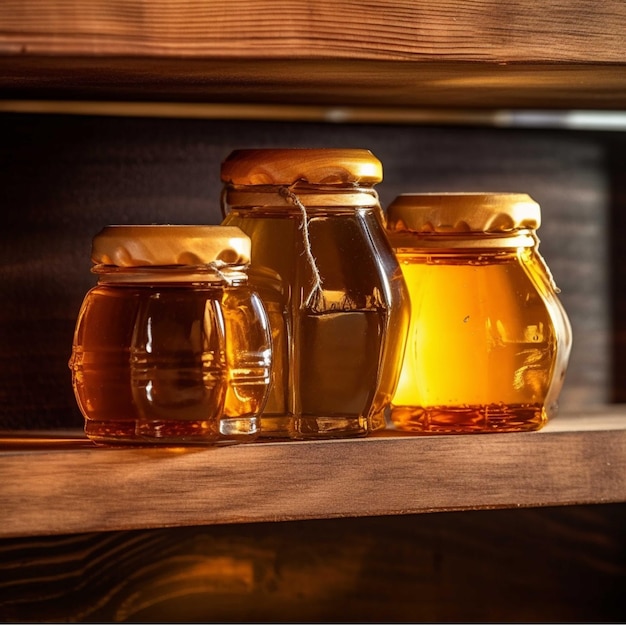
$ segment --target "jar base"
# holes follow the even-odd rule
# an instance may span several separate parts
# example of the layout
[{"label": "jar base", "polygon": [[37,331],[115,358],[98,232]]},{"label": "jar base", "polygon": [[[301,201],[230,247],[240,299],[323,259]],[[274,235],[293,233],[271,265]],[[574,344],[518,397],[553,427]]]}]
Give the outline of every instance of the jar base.
[{"label": "jar base", "polygon": [[384,427],[384,422],[378,420],[373,423],[371,419],[358,415],[338,415],[332,416],[261,416],[261,438],[270,439],[318,439],[360,437],[366,436],[373,431]]},{"label": "jar base", "polygon": [[351,437],[366,436],[371,430],[370,424],[367,418],[362,416],[332,416],[328,417],[314,416],[302,416],[297,419],[297,437],[302,438],[318,438]]},{"label": "jar base", "polygon": [[547,415],[542,404],[491,404],[487,405],[439,406],[426,407],[402,406],[391,405],[391,422],[397,430],[419,434],[449,434],[535,431],[543,427],[547,421]]},{"label": "jar base", "polygon": [[296,438],[295,418],[291,415],[262,415],[260,419],[261,424],[260,435],[260,439],[287,440]]},{"label": "jar base", "polygon": [[255,416],[250,417],[224,418],[217,423],[213,420],[208,421],[174,420],[131,420],[107,421],[85,420],[85,435],[96,444],[167,445],[192,444],[205,445],[222,444],[255,440],[259,431],[259,419]]}]

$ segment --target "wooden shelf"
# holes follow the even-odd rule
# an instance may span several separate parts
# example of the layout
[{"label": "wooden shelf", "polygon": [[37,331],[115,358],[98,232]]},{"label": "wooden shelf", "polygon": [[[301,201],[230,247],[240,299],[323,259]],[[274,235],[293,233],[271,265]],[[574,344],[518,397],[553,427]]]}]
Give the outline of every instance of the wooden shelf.
[{"label": "wooden shelf", "polygon": [[[233,105],[260,104],[320,106],[382,107],[387,112],[367,111],[369,119],[393,118],[393,109],[399,108],[402,119],[410,115],[402,108],[469,109],[534,108],[557,109],[623,109],[626,105],[626,61],[622,45],[626,35],[626,8],[620,0],[597,2],[564,0],[523,0],[510,6],[494,0],[433,2],[382,0],[374,4],[359,0],[343,5],[324,0],[313,4],[299,0],[236,0],[227,4],[174,0],[123,2],[119,0],[10,0],[0,4],[0,97],[5,100],[170,101]],[[334,121],[344,121],[341,110],[321,113]],[[304,108],[302,118],[309,119],[312,110]]]},{"label": "wooden shelf", "polygon": [[[134,222],[222,219],[205,183],[229,146],[318,143],[371,146],[386,162],[386,196],[443,185],[456,190],[516,185],[546,200],[545,248],[552,268],[568,283],[562,291],[578,338],[568,376],[567,410],[538,433],[416,437],[387,431],[365,439],[262,443],[209,448],[97,447],[77,431],[0,431],[0,621],[22,623],[152,621],[304,623],[394,621],[403,623],[624,621],[626,478],[626,404],[589,408],[589,404],[625,399],[617,384],[625,372],[623,238],[625,145],[621,133],[517,133],[485,127],[527,126],[529,115],[568,129],[570,116],[591,114],[609,130],[623,130],[626,105],[626,4],[620,0],[425,1],[233,0],[228,3],[180,0],[6,0],[0,3],[0,108],[7,147],[3,172],[10,241],[3,270],[3,416],[5,428],[79,424],[67,369],[67,349],[86,282],[80,259],[102,219]],[[476,125],[475,129],[377,128],[378,124]],[[215,121],[101,119],[105,116],[210,118]],[[59,118],[56,114],[85,115],[93,119]],[[301,123],[336,122],[336,128]]]},{"label": "wooden shelf", "polygon": [[5,537],[193,525],[405,514],[436,511],[601,503],[626,501],[626,410],[618,405],[555,418],[542,432],[453,436],[410,436],[387,432],[364,439],[303,442],[258,443],[212,448],[104,448],[94,446],[77,433],[70,436],[15,433],[0,440],[0,500],[3,504],[3,520],[0,535]]}]

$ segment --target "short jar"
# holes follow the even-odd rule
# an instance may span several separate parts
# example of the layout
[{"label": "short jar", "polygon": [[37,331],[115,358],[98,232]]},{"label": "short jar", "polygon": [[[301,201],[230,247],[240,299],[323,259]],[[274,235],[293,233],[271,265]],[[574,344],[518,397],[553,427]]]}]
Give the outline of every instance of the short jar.
[{"label": "short jar", "polygon": [[92,249],[93,272],[98,276],[97,285],[86,294],[76,322],[70,366],[76,400],[84,417],[86,435],[96,443],[216,443],[255,440],[260,430],[259,416],[267,400],[271,369],[271,340],[266,312],[257,293],[249,287],[247,269],[250,259],[250,240],[239,228],[186,225],[107,226],[94,237]]},{"label": "short jar", "polygon": [[398,430],[421,433],[456,433],[524,431],[540,429],[555,414],[566,371],[572,340],[570,324],[549,269],[539,252],[536,231],[540,225],[540,206],[524,193],[435,193],[431,194],[402,194],[387,209],[387,232],[405,276],[411,300],[411,320],[399,384],[392,401],[391,421]]}]

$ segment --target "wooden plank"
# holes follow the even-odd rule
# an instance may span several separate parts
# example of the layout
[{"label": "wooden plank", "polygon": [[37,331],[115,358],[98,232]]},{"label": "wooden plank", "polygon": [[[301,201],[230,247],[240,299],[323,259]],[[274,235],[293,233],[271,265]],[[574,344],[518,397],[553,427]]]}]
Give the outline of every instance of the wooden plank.
[{"label": "wooden plank", "polygon": [[626,608],[623,598],[626,581],[626,505],[620,504],[442,513],[438,514],[303,521],[274,524],[241,524],[207,527],[173,528],[0,540],[0,622],[5,623],[51,623],[292,624],[398,624],[483,624],[624,623]]},{"label": "wooden plank", "polygon": [[626,412],[620,407],[558,417],[541,432],[460,436],[404,436],[389,432],[359,440],[259,443],[212,448],[95,448],[79,437],[70,442],[11,446],[10,438],[3,441],[0,456],[0,500],[3,504],[2,537],[205,524],[387,515],[466,509],[520,507],[626,501]]},{"label": "wooden plank", "polygon": [[489,0],[445,0],[441,2],[384,0],[374,3],[357,0],[345,3],[299,0],[235,0],[226,4],[179,0],[163,0],[128,3],[122,0],[8,0],[0,5],[0,95],[12,99],[89,99],[184,100],[228,104],[263,103],[313,105],[458,108],[570,108],[623,109],[626,105],[626,60],[622,49],[626,34],[626,4],[618,0],[599,3],[586,0],[522,0],[513,4]]},{"label": "wooden plank", "polygon": [[[0,56],[0,98],[14,100],[87,100],[104,101],[195,102],[228,105],[298,105],[302,107],[335,107],[321,114],[328,121],[342,122],[346,117],[340,107],[385,107],[385,111],[377,113],[375,121],[387,120],[410,121],[417,113],[407,113],[403,108],[428,108],[446,111],[458,109],[580,109],[617,110],[626,108],[626,63],[597,64],[589,63],[496,63],[480,61],[382,60],[331,58],[318,59],[293,57],[288,59],[246,58],[237,59],[211,58],[98,57],[12,56]],[[300,119],[306,119],[311,110],[301,109]],[[228,119],[229,111],[222,111],[221,115]]]},{"label": "wooden plank", "polygon": [[6,0],[0,4],[0,53],[18,55],[104,55],[181,57],[286,58],[447,59],[510,62],[528,61],[618,63],[624,62],[623,44],[626,33],[626,5],[619,0],[606,0],[601,3],[590,0],[522,0],[506,4],[497,0],[443,0],[439,2],[383,0],[373,3],[361,0],[339,3],[332,0],[319,0],[313,3],[307,0],[234,0],[224,3],[195,0],[144,0],[130,3],[123,0]]}]

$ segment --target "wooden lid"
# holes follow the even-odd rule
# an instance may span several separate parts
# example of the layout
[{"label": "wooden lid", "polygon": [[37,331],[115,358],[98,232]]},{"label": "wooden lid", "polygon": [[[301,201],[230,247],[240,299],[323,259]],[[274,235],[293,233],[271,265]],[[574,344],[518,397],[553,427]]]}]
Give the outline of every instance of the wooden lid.
[{"label": "wooden lid", "polygon": [[114,225],[103,228],[93,239],[92,252],[93,263],[123,267],[172,266],[193,266],[206,265],[217,261],[226,264],[240,265],[250,263],[251,239],[237,227],[214,225]]},{"label": "wooden lid", "polygon": [[238,185],[291,185],[297,182],[307,182],[313,184],[375,184],[382,181],[382,163],[367,149],[305,149],[293,148],[291,149],[246,149],[233,151],[222,164],[221,177],[223,182]]},{"label": "wooden lid", "polygon": [[433,193],[415,194],[407,193],[397,197],[387,208],[387,229],[391,232],[444,233],[480,232],[485,233],[498,233],[524,229],[538,229],[541,221],[539,204],[526,194],[518,193]]}]

